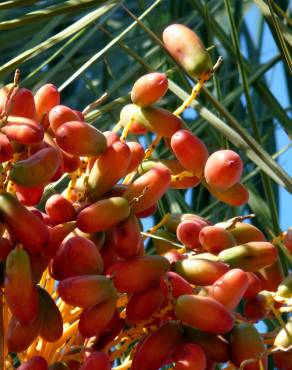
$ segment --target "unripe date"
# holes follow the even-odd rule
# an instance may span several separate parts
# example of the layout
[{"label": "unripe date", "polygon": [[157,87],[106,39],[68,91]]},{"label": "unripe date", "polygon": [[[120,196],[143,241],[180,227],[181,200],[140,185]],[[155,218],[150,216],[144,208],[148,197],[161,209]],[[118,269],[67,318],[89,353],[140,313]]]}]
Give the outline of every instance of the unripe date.
[{"label": "unripe date", "polygon": [[40,309],[42,312],[43,319],[42,324],[40,330],[40,335],[45,341],[50,342],[54,342],[58,340],[62,336],[63,332],[63,320],[60,312],[58,307],[55,302],[45,289],[38,287],[38,290],[40,302]]},{"label": "unripe date", "polygon": [[182,330],[180,325],[174,322],[170,321],[163,325],[154,332],[149,334],[143,339],[139,342],[136,350],[134,355],[131,370],[157,370],[166,363],[171,362],[171,357],[175,350],[177,346],[181,343],[182,339]]},{"label": "unripe date", "polygon": [[139,78],[134,84],[131,93],[131,99],[133,103],[141,107],[144,107],[152,105],[165,95],[168,88],[168,81],[166,75],[162,73],[154,72],[145,75]]},{"label": "unripe date", "polygon": [[188,248],[193,249],[200,249],[201,245],[199,241],[199,235],[202,229],[202,224],[196,221],[192,220],[186,220],[181,222],[178,226],[176,231],[177,239],[182,243]]},{"label": "unripe date", "polygon": [[1,132],[5,134],[9,139],[14,141],[20,144],[29,145],[41,142],[44,137],[44,130],[42,126],[36,121],[32,119],[22,117],[14,116],[9,116],[5,125],[1,128]]},{"label": "unripe date", "polygon": [[231,330],[233,326],[233,320],[231,314],[223,305],[212,298],[195,295],[181,295],[177,300],[175,306],[175,313],[178,319],[190,326],[210,333],[223,334]]},{"label": "unripe date", "polygon": [[224,191],[228,189],[239,181],[242,174],[243,168],[243,164],[241,160],[239,155],[235,152],[231,150],[219,150],[211,154],[206,163],[204,171],[204,175],[207,183],[214,189],[220,191]]},{"label": "unripe date", "polygon": [[130,293],[139,292],[149,289],[159,284],[160,278],[162,274],[170,269],[170,264],[167,259],[161,256],[140,256],[129,260],[117,263],[112,266],[108,270],[106,274],[112,276],[113,281],[118,291]]},{"label": "unripe date", "polygon": [[105,193],[111,189],[126,173],[130,162],[131,153],[130,149],[127,144],[123,142],[117,141],[110,146],[98,157],[91,170],[88,180],[88,187],[90,192],[95,195],[101,195]]},{"label": "unripe date", "polygon": [[247,203],[249,198],[249,194],[247,188],[243,185],[240,183],[236,183],[228,189],[224,191],[220,191],[216,190],[210,186],[208,186],[208,189],[212,195],[221,201],[232,206],[239,206],[243,205]]},{"label": "unripe date", "polygon": [[199,241],[203,248],[207,251],[211,253],[217,253],[225,249],[227,249],[236,245],[236,241],[232,235],[229,231],[221,227],[215,226],[207,226],[202,229],[199,234]]},{"label": "unripe date", "polygon": [[201,347],[195,344],[189,343],[187,343],[182,347],[180,355],[173,369],[176,370],[205,370],[206,368],[206,357],[205,353]]},{"label": "unripe date", "polygon": [[13,157],[13,149],[12,145],[10,141],[6,135],[2,133],[0,133],[0,163],[5,162],[9,160]]},{"label": "unripe date", "polygon": [[234,228],[230,229],[229,231],[235,239],[236,241],[236,245],[239,245],[251,242],[263,241],[267,241],[264,235],[261,230],[260,230],[255,226],[251,224],[241,222],[237,222],[234,227]]},{"label": "unripe date", "polygon": [[68,107],[63,105],[56,105],[50,110],[49,115],[49,120],[50,126],[52,129],[54,133],[55,133],[60,126],[64,123],[66,122],[77,121],[81,121],[79,117],[76,113],[75,111]]},{"label": "unripe date", "polygon": [[70,277],[81,275],[97,275],[102,273],[103,269],[103,261],[99,251],[95,244],[91,241],[83,237],[78,236],[74,236],[63,242],[52,262],[51,267],[51,275],[58,280],[63,280]]},{"label": "unripe date", "polygon": [[60,104],[60,95],[58,90],[57,87],[52,84],[45,84],[38,89],[34,97],[36,112],[37,120],[42,123],[45,129],[48,127],[49,123],[48,115],[49,115],[51,109],[56,106]]},{"label": "unripe date", "polygon": [[224,275],[214,282],[215,283],[211,286],[209,296],[215,299],[219,302],[223,304],[226,308],[232,311],[236,308],[243,296],[247,288],[248,284],[248,280],[247,276],[245,272],[239,269],[233,269],[224,274]]},{"label": "unripe date", "polygon": [[51,196],[50,196],[46,202],[45,207],[46,212],[50,219],[50,221],[53,225],[65,223],[74,220],[76,216],[76,212],[74,207],[72,203],[63,196],[60,194],[55,194]]},{"label": "unripe date", "polygon": [[30,262],[27,252],[18,248],[16,248],[11,251],[7,257],[5,265],[5,275],[4,292],[8,307],[17,320],[24,324],[28,324],[34,321],[38,315],[39,303],[38,294],[35,286],[34,286]]},{"label": "unripe date", "polygon": [[272,264],[277,260],[278,256],[277,248],[272,244],[268,242],[251,242],[242,245],[233,247],[222,251],[218,256],[220,261],[228,264],[233,268],[239,268],[245,271],[250,272],[256,271]]},{"label": "unripe date", "polygon": [[123,221],[115,226],[111,230],[111,236],[114,243],[116,252],[118,256],[127,259],[137,256],[139,253],[140,246],[142,242],[141,232],[140,228],[139,223],[135,215],[130,214],[128,218]]},{"label": "unripe date", "polygon": [[182,123],[181,119],[176,116],[168,110],[158,107],[150,107],[142,108],[134,104],[130,104],[125,106],[122,110],[120,114],[120,120],[121,124],[125,127],[132,119],[134,128],[137,125],[144,128],[149,131],[161,136],[167,137],[171,137],[177,130],[181,129]]},{"label": "unripe date", "polygon": [[128,202],[125,198],[121,197],[111,197],[113,198],[104,199],[96,202],[87,207],[80,211],[78,215],[76,220],[77,226],[81,231],[89,233],[101,231],[105,230],[115,225],[124,220],[129,216],[130,212],[130,206]]},{"label": "unripe date", "polygon": [[15,184],[16,195],[18,200],[24,205],[27,206],[36,206],[40,201],[43,195],[45,185],[41,185],[29,186],[30,187],[19,185],[20,184]]},{"label": "unripe date", "polygon": [[96,305],[105,301],[109,299],[113,293],[114,289],[113,285],[110,279],[104,276],[100,275],[85,275],[81,276],[76,276],[65,279],[60,282],[57,289],[59,295],[64,301],[70,305],[74,306],[83,307],[83,308]]},{"label": "unripe date", "polygon": [[[38,252],[48,243],[49,237],[49,233],[45,224],[35,215],[27,209],[12,195],[8,193],[2,193],[0,196],[0,212],[1,218],[6,225],[11,236],[13,236],[13,239],[23,244],[25,248],[33,252]],[[17,213],[17,218],[14,217]]]},{"label": "unripe date", "polygon": [[206,73],[210,71],[212,67],[212,62],[210,57],[202,42],[195,32],[189,28],[181,24],[173,24],[164,29],[162,37],[165,47],[175,60],[179,62],[186,70],[189,74],[199,79],[202,73]]},{"label": "unripe date", "polygon": [[141,197],[132,206],[134,213],[143,211],[147,209],[158,201],[167,190],[170,184],[171,179],[171,175],[169,170],[164,166],[158,166],[153,168],[135,180],[129,186],[129,187],[124,194],[124,197],[130,201],[128,202],[133,202],[137,198]]},{"label": "unripe date", "polygon": [[127,320],[131,323],[138,323],[144,320],[149,318],[162,304],[164,300],[164,296],[159,285],[155,287],[138,293],[134,293],[129,300],[126,307],[126,314]]},{"label": "unripe date", "polygon": [[97,129],[90,125],[85,122],[77,121],[70,121],[63,124],[58,128],[55,134],[57,143],[64,151],[72,155],[81,156],[86,156],[90,157],[99,155],[106,150],[107,146],[106,139],[104,135]]},{"label": "unripe date", "polygon": [[17,353],[26,350],[32,343],[39,334],[43,318],[42,319],[42,315],[37,315],[36,319],[32,322],[30,324],[24,325],[13,316],[10,319],[8,324],[7,335],[7,346],[9,351]]},{"label": "unripe date", "polygon": [[175,265],[175,272],[179,274],[191,284],[200,285],[210,285],[212,284],[229,270],[229,268],[227,264],[217,261],[213,261],[201,258],[193,258],[189,259],[185,259],[177,261]]},{"label": "unripe date", "polygon": [[[249,359],[256,358],[266,349],[257,330],[252,324],[242,323],[235,326],[231,334],[231,338],[232,358],[235,366],[239,367],[243,361]],[[267,361],[265,356],[262,360],[262,367],[257,360],[252,363],[245,366],[245,370],[259,370],[263,368],[266,369],[267,367]]]},{"label": "unripe date", "polygon": [[204,351],[208,359],[215,362],[225,362],[231,359],[231,350],[229,342],[221,336],[211,333],[202,331],[188,326],[184,326],[184,338],[187,342],[194,343],[200,346]]},{"label": "unripe date", "polygon": [[33,186],[40,185],[47,182],[54,176],[58,169],[61,163],[61,159],[59,151],[56,148],[51,147],[42,149],[35,153],[27,159],[16,162],[13,166],[9,174],[10,179],[17,184],[28,187]]},{"label": "unripe date", "polygon": [[113,316],[115,312],[116,308],[116,300],[117,298],[114,292],[111,297],[107,300],[101,303],[85,308],[81,313],[79,322],[78,327],[80,333],[85,337],[99,336],[102,331],[107,327]]},{"label": "unripe date", "polygon": [[209,155],[208,151],[205,145],[197,136],[193,135],[190,131],[186,130],[180,130],[175,133],[171,138],[171,147],[176,157],[180,163],[185,169],[194,173],[194,175],[200,175],[203,173],[205,165]]}]

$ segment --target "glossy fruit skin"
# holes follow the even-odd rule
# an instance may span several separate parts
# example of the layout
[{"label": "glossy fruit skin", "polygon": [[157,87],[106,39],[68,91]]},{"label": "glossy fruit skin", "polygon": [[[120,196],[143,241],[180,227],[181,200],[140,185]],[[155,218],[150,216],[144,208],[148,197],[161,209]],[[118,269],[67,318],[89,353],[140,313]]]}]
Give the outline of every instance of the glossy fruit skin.
[{"label": "glossy fruit skin", "polygon": [[63,332],[63,319],[58,307],[55,302],[45,289],[38,287],[38,290],[40,302],[40,308],[42,311],[43,319],[42,324],[40,330],[40,335],[45,341],[50,342],[54,342],[58,340],[62,336]]},{"label": "glossy fruit skin", "polygon": [[77,217],[76,222],[77,226],[81,231],[89,233],[101,231],[105,230],[115,225],[124,220],[129,216],[130,212],[130,206],[128,202],[125,198],[121,197],[111,197],[113,198],[103,199],[94,203],[80,211]]},{"label": "glossy fruit skin", "polygon": [[75,221],[71,221],[66,223],[57,225],[52,227],[48,227],[49,235],[49,242],[44,251],[45,255],[49,258],[53,258],[56,254],[58,249],[65,238],[67,236],[74,230],[76,226],[76,222]]},{"label": "glossy fruit skin", "polygon": [[247,188],[243,185],[240,183],[236,183],[228,189],[224,191],[220,191],[216,190],[210,186],[208,186],[208,189],[212,195],[221,201],[228,204],[232,206],[239,206],[243,205],[247,203],[249,198],[249,194]]},{"label": "glossy fruit skin", "polygon": [[231,330],[234,323],[230,313],[223,305],[212,298],[195,295],[181,295],[177,300],[175,306],[175,313],[178,319],[184,323],[192,327],[208,332],[208,333],[223,334]]},{"label": "glossy fruit skin", "polygon": [[[104,135],[97,129],[90,125],[84,122],[78,121],[71,121],[63,124],[58,128],[55,134],[57,144],[66,152],[72,155],[82,156],[86,156],[90,157],[99,155],[106,150],[107,146],[106,139]],[[80,140],[75,140],[77,136]]]},{"label": "glossy fruit skin", "polygon": [[181,119],[176,116],[168,110],[158,107],[150,107],[142,108],[134,104],[130,104],[125,106],[122,110],[120,114],[120,120],[121,124],[125,127],[130,121],[133,117],[134,120],[133,125],[138,124],[138,126],[141,126],[147,130],[161,136],[166,137],[171,137],[176,131],[181,129],[182,125]]},{"label": "glossy fruit skin", "polygon": [[239,182],[243,169],[243,164],[241,159],[239,155],[235,152],[231,150],[218,150],[209,156],[204,169],[204,175],[207,183],[213,188],[219,191],[224,191],[228,189],[236,183]]},{"label": "glossy fruit skin", "polygon": [[246,299],[244,309],[244,316],[251,322],[257,322],[266,318],[269,314],[271,310],[269,306],[268,300],[266,296],[263,294],[257,294],[257,295],[248,299]]},{"label": "glossy fruit skin", "polygon": [[250,272],[256,271],[262,268],[269,266],[277,260],[278,254],[276,247],[272,244],[268,242],[251,242],[242,245],[233,247],[222,251],[218,256],[220,261],[224,262],[228,264],[233,268],[239,268],[245,271]]},{"label": "glossy fruit skin", "polygon": [[240,222],[235,223],[235,227],[229,230],[231,234],[232,234],[236,241],[236,245],[239,245],[251,242],[262,241],[266,241],[266,239],[263,233],[255,226],[251,224]]},{"label": "glossy fruit skin", "polygon": [[9,115],[11,115],[29,118],[34,119],[36,119],[36,110],[35,105],[34,98],[31,91],[25,88],[15,88],[9,99],[7,103]]},{"label": "glossy fruit skin", "polygon": [[75,220],[76,216],[76,212],[74,207],[72,203],[63,196],[60,194],[55,194],[51,196],[50,196],[47,201],[45,205],[45,210],[49,217],[51,222],[53,225],[60,224],[68,222]]},{"label": "glossy fruit skin", "polygon": [[248,286],[246,291],[245,292],[243,297],[246,298],[251,298],[256,296],[262,289],[262,285],[261,281],[255,273],[250,272],[246,272],[246,275],[248,279]]},{"label": "glossy fruit skin", "polygon": [[5,134],[9,139],[14,141],[20,144],[29,145],[41,142],[44,137],[44,129],[37,121],[27,118],[15,116],[9,116],[5,125],[1,128],[1,132]]},{"label": "glossy fruit skin", "polygon": [[91,241],[81,236],[75,236],[66,239],[59,248],[51,264],[50,274],[57,280],[63,280],[70,277],[85,275],[97,275],[102,273],[103,269],[103,261],[99,251],[95,244]]},{"label": "glossy fruit skin", "polygon": [[95,195],[101,195],[105,193],[111,189],[121,178],[125,176],[128,167],[130,162],[131,153],[130,149],[127,144],[123,142],[117,141],[110,146],[98,157],[93,166],[90,172],[88,180],[88,188],[91,193]]},{"label": "glossy fruit skin", "polygon": [[179,324],[173,321],[169,321],[163,325],[154,332],[149,334],[143,339],[139,343],[137,347],[136,351],[134,355],[131,370],[156,370],[160,368],[163,364],[171,362],[171,356],[174,352],[177,346],[181,343],[182,337],[182,330]]},{"label": "glossy fruit skin", "polygon": [[227,264],[217,261],[213,261],[201,258],[193,258],[189,259],[185,259],[177,261],[174,268],[175,272],[180,275],[190,283],[193,284],[203,286],[212,284],[229,270],[229,268]]},{"label": "glossy fruit skin", "polygon": [[182,347],[182,351],[174,367],[174,370],[205,370],[206,368],[206,356],[203,350],[200,346],[191,343],[187,343]]},{"label": "glossy fruit skin", "polygon": [[5,272],[4,293],[7,304],[11,312],[15,317],[19,321],[23,324],[29,324],[35,320],[37,316],[39,308],[39,303],[38,294],[35,286],[34,286],[29,256],[26,251],[15,247],[8,255],[5,264]]},{"label": "glossy fruit skin", "polygon": [[112,233],[112,239],[115,246],[115,250],[118,256],[122,258],[129,259],[138,255],[141,243],[143,243],[141,233],[139,222],[134,214],[130,214],[128,218],[123,221],[112,228],[110,232]]},{"label": "glossy fruit skin", "polygon": [[160,287],[163,294],[166,299],[168,296],[168,292],[167,281],[171,288],[172,292],[172,296],[177,299],[180,295],[187,294],[193,294],[194,290],[190,283],[186,280],[176,273],[172,271],[167,271],[162,277],[161,275],[160,283]]},{"label": "glossy fruit skin", "polygon": [[42,315],[38,315],[36,319],[32,323],[25,325],[20,322],[13,316],[9,320],[7,332],[7,346],[9,351],[18,353],[23,351],[27,349],[39,334],[42,322]]},{"label": "glossy fruit skin", "polygon": [[45,185],[37,185],[28,187],[16,184],[15,185],[16,195],[18,200],[24,205],[27,206],[37,206],[40,201],[43,195]]},{"label": "glossy fruit skin", "polygon": [[132,182],[129,187],[124,194],[124,197],[130,202],[144,193],[144,194],[138,201],[132,205],[132,209],[134,213],[143,211],[147,209],[156,203],[162,196],[167,190],[170,184],[171,178],[170,171],[166,167],[162,166],[158,166],[153,168]]},{"label": "glossy fruit skin", "polygon": [[16,162],[13,167],[9,174],[10,179],[17,184],[28,187],[33,186],[40,185],[44,183],[49,181],[55,174],[61,163],[61,159],[59,151],[56,148],[51,147],[42,149],[31,156],[27,159]]},{"label": "glossy fruit skin", "polygon": [[76,276],[65,279],[60,282],[57,289],[59,295],[64,301],[70,305],[75,306],[86,308],[103,302],[110,298],[112,294],[114,289],[112,283],[110,279],[102,275],[83,275],[81,276]]},{"label": "glossy fruit skin", "polygon": [[128,322],[133,323],[138,323],[144,320],[149,319],[154,312],[160,307],[162,306],[164,300],[164,296],[159,285],[150,289],[137,293],[133,293],[128,302],[126,308],[126,317]]},{"label": "glossy fruit skin", "polygon": [[189,28],[181,24],[173,24],[164,29],[162,37],[166,48],[176,61],[178,61],[186,70],[190,75],[198,79],[202,73],[210,71],[212,67],[212,63],[211,59],[202,42],[196,34],[196,33]]},{"label": "glossy fruit skin", "polygon": [[106,329],[107,326],[113,317],[116,310],[116,298],[117,298],[114,292],[111,297],[107,300],[103,302],[96,305],[85,308],[81,313],[79,322],[78,327],[80,333],[85,337],[99,336],[102,331]]},{"label": "glossy fruit skin", "polygon": [[58,90],[56,86],[52,84],[45,84],[38,89],[34,96],[36,111],[36,116],[38,121],[41,122],[44,127],[47,128],[49,124],[49,114],[51,109],[55,106],[60,104],[60,95]]},{"label": "glossy fruit skin", "polygon": [[168,87],[168,81],[166,75],[162,73],[154,72],[141,76],[134,84],[131,93],[131,99],[133,103],[141,107],[149,106],[153,104],[163,97],[167,91]]},{"label": "glossy fruit skin", "polygon": [[199,235],[202,229],[202,225],[198,222],[193,220],[186,220],[181,222],[178,226],[176,231],[177,239],[182,243],[188,248],[193,249],[200,249],[201,245],[199,241]]},{"label": "glossy fruit skin", "polygon": [[[2,193],[0,196],[0,214],[3,221],[6,225],[10,234],[17,241],[23,244],[25,248],[33,252],[38,252],[45,246],[46,246],[49,240],[49,233],[47,227],[40,219],[27,209],[12,195],[8,193]],[[17,214],[17,219],[15,218],[15,214]]]},{"label": "glossy fruit skin", "polygon": [[49,115],[49,120],[50,126],[55,134],[57,130],[63,123],[72,121],[76,121],[80,120],[79,116],[77,115],[75,111],[68,107],[64,105],[56,105],[50,110]]},{"label": "glossy fruit skin", "polygon": [[207,359],[216,362],[225,362],[231,359],[231,350],[229,342],[221,336],[212,333],[206,332],[193,328],[189,326],[184,326],[184,337],[185,341],[199,345],[204,351],[206,353]]},{"label": "glossy fruit skin", "polygon": [[111,370],[111,364],[109,359],[107,355],[102,352],[94,352],[89,355],[84,362],[80,367],[79,370]]},{"label": "glossy fruit skin", "polygon": [[143,160],[144,156],[145,155],[143,146],[139,143],[134,141],[130,141],[126,143],[130,149],[131,154],[130,157],[130,161],[126,171],[126,173],[129,173],[135,170]]},{"label": "glossy fruit skin", "polygon": [[226,273],[221,277],[215,281],[210,290],[209,296],[215,299],[219,302],[223,304],[226,308],[232,311],[236,308],[243,296],[247,288],[248,284],[248,279],[245,272],[240,269],[232,269]]},{"label": "glossy fruit skin", "polygon": [[236,241],[232,235],[229,231],[221,227],[215,226],[206,226],[200,231],[199,236],[199,241],[203,248],[207,251],[211,253],[217,253],[225,249],[227,249],[236,245]]},{"label": "glossy fruit skin", "polygon": [[196,175],[200,175],[203,173],[205,165],[209,155],[207,148],[203,142],[196,136],[187,130],[179,130],[171,137],[171,141],[170,145],[177,159],[183,167],[187,170],[192,172]]},{"label": "glossy fruit skin", "polygon": [[5,162],[9,160],[13,157],[13,149],[12,145],[10,141],[6,135],[2,133],[0,133],[0,163]]},{"label": "glossy fruit skin", "polygon": [[156,254],[160,254],[159,255],[163,254],[172,249],[173,249],[174,245],[169,242],[175,242],[176,244],[176,238],[174,234],[166,230],[162,229],[158,229],[155,233],[154,235],[158,237],[164,238],[165,240],[158,239],[154,237],[152,240],[154,246],[156,250]]},{"label": "glossy fruit skin", "polygon": [[189,220],[193,220],[200,223],[203,227],[211,225],[211,223],[206,219],[202,217],[195,214],[185,213],[171,213],[169,217],[166,224],[165,225],[168,230],[174,233],[176,232],[178,226],[182,221]]},{"label": "glossy fruit skin", "polygon": [[149,289],[158,285],[162,274],[170,269],[170,265],[167,259],[161,256],[139,256],[129,260],[117,263],[110,267],[106,272],[108,276],[112,276],[113,281],[115,286],[119,292],[136,293]]},{"label": "glossy fruit skin", "polygon": [[18,370],[48,370],[48,364],[45,358],[41,356],[33,356],[27,361],[21,364],[18,368]]},{"label": "glossy fruit skin", "polygon": [[[256,329],[252,324],[242,323],[235,326],[231,334],[232,359],[235,365],[239,367],[242,362],[247,359],[255,358],[261,354],[265,349],[264,345],[259,334]],[[259,362],[257,361],[247,365],[244,367],[248,370],[260,370]],[[262,361],[265,370],[267,367],[266,356]]]}]

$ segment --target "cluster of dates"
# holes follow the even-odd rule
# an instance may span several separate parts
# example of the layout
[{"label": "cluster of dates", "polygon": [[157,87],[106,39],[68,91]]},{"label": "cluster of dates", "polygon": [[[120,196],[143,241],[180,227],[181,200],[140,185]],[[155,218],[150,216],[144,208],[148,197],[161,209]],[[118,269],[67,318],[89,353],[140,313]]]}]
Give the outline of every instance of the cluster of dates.
[{"label": "cluster of dates", "polygon": [[[246,370],[267,368],[266,343],[253,324],[271,315],[291,301],[292,279],[290,275],[275,290],[271,275],[264,270],[278,260],[277,248],[267,240],[260,230],[239,218],[216,225],[194,214],[166,214],[159,226],[149,229],[148,236],[152,234],[156,254],[146,254],[139,219],[155,213],[158,202],[169,188],[184,189],[203,184],[218,199],[234,206],[242,205],[248,201],[248,192],[240,182],[243,166],[239,155],[230,150],[220,150],[210,155],[204,143],[183,126],[183,121],[175,114],[154,105],[168,90],[168,81],[164,74],[152,73],[142,77],[134,84],[131,95],[132,104],[123,107],[117,129],[124,127],[121,137],[114,131],[102,132],[87,123],[82,113],[60,104],[60,94],[53,84],[45,84],[35,94],[15,83],[0,89],[1,132],[0,137],[0,160],[2,164],[0,204],[1,235],[0,240],[0,254],[2,270],[2,292],[4,296],[4,352],[7,370],[20,363],[19,370],[106,370],[112,368],[114,360],[124,358],[124,363],[115,369],[157,370],[165,365],[172,365],[175,370],[196,370],[213,369],[216,364],[228,362],[238,367],[246,360]],[[212,67],[209,55],[195,34],[182,25],[172,25],[164,31],[163,39],[170,52],[185,68],[196,76],[209,75]],[[292,325],[291,319],[273,340],[273,346],[282,348],[274,354],[278,368],[288,370],[292,353],[284,350],[291,345]],[[69,174],[70,181],[63,193],[49,196],[42,211],[38,207],[44,196],[46,187]],[[126,141],[127,134],[142,135],[149,131],[157,135],[157,139],[146,151],[138,141]],[[151,159],[151,153],[162,137],[174,159]],[[244,301],[244,315],[239,315],[235,310]],[[178,53],[175,49],[182,40],[187,40]],[[279,298],[275,308],[274,295]]]}]

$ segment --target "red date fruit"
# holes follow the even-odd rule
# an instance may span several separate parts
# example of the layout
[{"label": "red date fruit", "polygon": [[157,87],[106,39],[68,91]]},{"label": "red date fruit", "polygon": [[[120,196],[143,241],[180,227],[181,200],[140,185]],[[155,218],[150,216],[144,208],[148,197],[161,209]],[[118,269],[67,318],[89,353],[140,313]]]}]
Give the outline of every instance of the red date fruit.
[{"label": "red date fruit", "polygon": [[103,269],[103,261],[99,251],[95,244],[91,241],[81,236],[74,236],[64,241],[58,250],[51,264],[51,274],[55,279],[60,280],[75,276],[88,275],[97,275],[102,273]]},{"label": "red date fruit", "polygon": [[175,313],[178,319],[189,326],[208,332],[218,334],[223,334],[231,330],[233,326],[233,320],[230,312],[220,303],[212,298],[195,295],[181,295],[177,300],[175,306]]},{"label": "red date fruit", "polygon": [[11,251],[7,257],[5,265],[5,273],[4,292],[8,307],[17,320],[24,324],[28,324],[32,322],[36,319],[38,313],[39,303],[38,294],[35,286],[34,286],[30,262],[27,252],[18,248],[16,248]]},{"label": "red date fruit", "polygon": [[149,289],[159,284],[160,278],[164,273],[170,269],[170,265],[167,259],[161,256],[140,256],[129,260],[117,263],[110,267],[106,274],[112,276],[113,281],[118,291],[130,293],[139,292]]},{"label": "red date fruit", "polygon": [[83,308],[93,306],[97,304],[101,303],[109,299],[113,293],[114,288],[110,279],[104,276],[100,275],[84,275],[80,276],[76,276],[65,279],[60,282],[57,289],[59,295],[64,301],[70,305],[74,306],[83,307]]}]

